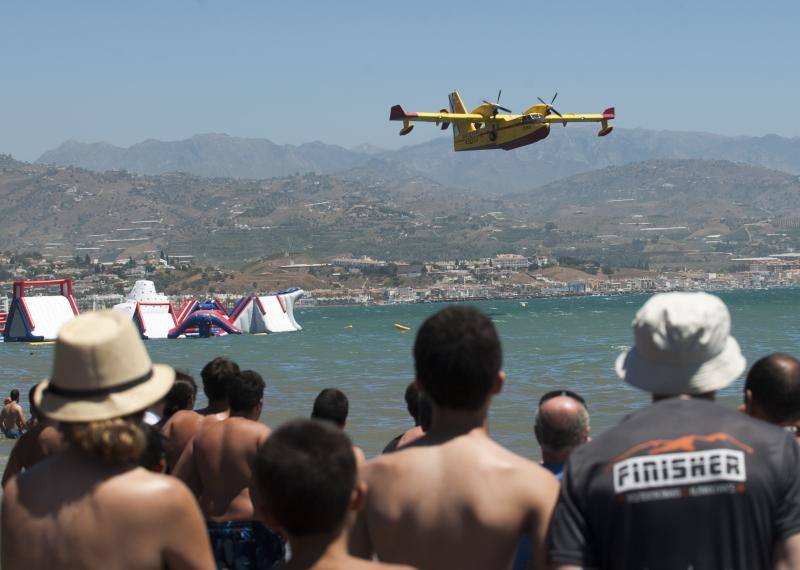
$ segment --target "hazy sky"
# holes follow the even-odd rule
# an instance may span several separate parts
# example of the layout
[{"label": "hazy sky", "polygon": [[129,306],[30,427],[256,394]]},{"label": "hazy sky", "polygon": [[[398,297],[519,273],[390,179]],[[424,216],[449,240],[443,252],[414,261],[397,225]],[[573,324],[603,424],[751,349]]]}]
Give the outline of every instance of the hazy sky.
[{"label": "hazy sky", "polygon": [[176,140],[207,131],[295,144],[316,140],[350,147],[365,142],[388,148],[441,136],[434,126],[421,125],[410,135],[400,140],[397,123],[388,123],[389,106],[400,102],[408,110],[436,110],[447,105],[447,92],[457,88],[470,108],[503,88],[502,104],[518,111],[558,90],[561,112],[597,112],[615,104],[620,127],[705,131],[736,135],[800,135],[800,33],[800,2],[792,0],[757,3],[734,0],[652,1],[441,1],[331,0],[237,1],[142,0],[64,1],[3,0],[0,4],[0,151],[29,161],[70,138],[127,145],[149,138]]}]

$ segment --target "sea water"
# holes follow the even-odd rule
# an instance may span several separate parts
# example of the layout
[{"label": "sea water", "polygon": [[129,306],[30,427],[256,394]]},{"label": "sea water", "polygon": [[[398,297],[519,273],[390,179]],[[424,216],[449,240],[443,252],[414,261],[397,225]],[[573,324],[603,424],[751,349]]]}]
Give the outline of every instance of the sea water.
[{"label": "sea water", "polygon": [[[350,409],[347,431],[368,456],[375,456],[390,439],[412,426],[403,398],[406,385],[414,378],[412,349],[415,331],[426,317],[444,307],[444,303],[363,307],[304,308],[296,310],[297,321],[304,327],[301,332],[259,336],[245,335],[203,339],[145,341],[153,361],[167,363],[193,374],[200,384],[200,372],[205,362],[220,354],[236,360],[243,369],[254,369],[263,375],[267,383],[262,421],[273,427],[289,419],[309,416],[315,395],[325,387],[337,387],[349,395]],[[532,430],[538,397],[552,389],[567,388],[580,393],[587,401],[593,432],[598,434],[648,402],[648,395],[617,380],[613,365],[618,354],[632,344],[631,320],[648,295],[530,299],[524,307],[517,301],[487,301],[474,304],[493,318],[502,339],[507,383],[492,403],[489,422],[492,435],[515,452],[536,460],[538,453]],[[739,291],[720,294],[731,310],[734,334],[739,341],[749,363],[775,350],[800,355],[800,288],[790,289]],[[28,389],[49,373],[54,345],[0,344],[0,394],[5,395],[14,387],[19,388],[26,410]],[[743,382],[741,378],[718,396],[723,405],[734,407],[742,401]],[[4,467],[12,442],[0,438],[0,468]],[[394,322],[412,327],[408,332],[395,329]],[[206,402],[200,393],[198,406]]]}]

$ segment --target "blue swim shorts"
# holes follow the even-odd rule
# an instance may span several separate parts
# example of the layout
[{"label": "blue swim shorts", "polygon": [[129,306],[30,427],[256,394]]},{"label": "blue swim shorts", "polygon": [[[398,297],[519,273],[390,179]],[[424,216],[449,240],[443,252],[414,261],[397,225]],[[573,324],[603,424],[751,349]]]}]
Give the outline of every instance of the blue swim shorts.
[{"label": "blue swim shorts", "polygon": [[276,533],[258,521],[227,521],[223,522],[207,521],[207,525],[217,570],[266,570],[274,567],[283,562],[285,558],[286,546],[284,540]]},{"label": "blue swim shorts", "polygon": [[17,439],[22,436],[22,431],[18,428],[8,428],[2,427],[2,431],[4,435],[7,439]]}]

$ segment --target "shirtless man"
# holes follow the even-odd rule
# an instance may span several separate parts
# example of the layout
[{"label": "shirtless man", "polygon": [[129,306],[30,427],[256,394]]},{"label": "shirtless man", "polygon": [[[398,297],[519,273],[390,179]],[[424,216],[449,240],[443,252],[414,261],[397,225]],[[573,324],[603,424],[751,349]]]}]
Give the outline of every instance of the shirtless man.
[{"label": "shirtless man", "polygon": [[410,567],[385,564],[355,558],[347,552],[347,537],[357,512],[362,507],[367,486],[358,479],[358,467],[351,451],[352,443],[342,431],[330,423],[302,420],[296,420],[279,427],[260,449],[253,463],[253,495],[259,515],[269,524],[286,532],[292,547],[292,558],[284,570],[402,570]]},{"label": "shirtless man", "polygon": [[397,441],[395,450],[403,448],[420,438],[429,430],[432,420],[432,403],[429,397],[424,394],[419,394],[418,411],[419,409],[419,425],[406,431],[405,433],[401,435]]},{"label": "shirtless man", "polygon": [[266,441],[271,429],[258,421],[263,407],[264,380],[254,371],[242,371],[229,382],[228,389],[230,414],[228,418],[210,425],[202,430],[186,448],[175,469],[174,475],[186,482],[197,498],[206,520],[214,554],[219,567],[237,567],[269,568],[284,558],[284,544],[282,539],[256,519],[249,489],[252,473],[251,465],[260,445]]},{"label": "shirtless man", "polygon": [[[349,412],[349,401],[347,397],[341,390],[334,388],[326,388],[320,392],[314,402],[312,410],[311,419],[324,420],[332,423],[338,426],[341,430],[345,430],[347,423],[347,419]],[[353,449],[358,465],[361,466],[366,462],[366,457],[364,451],[359,447],[354,445]]]},{"label": "shirtless man", "polygon": [[0,562],[4,570],[39,568],[80,568],[84,570],[155,570],[172,569],[213,570],[213,559],[201,512],[189,490],[178,479],[145,471],[134,464],[146,443],[140,425],[144,409],[163,397],[174,380],[174,372],[169,366],[152,363],[131,319],[116,311],[95,311],[80,316],[62,327],[55,348],[55,359],[51,378],[41,383],[34,394],[34,403],[44,417],[60,422],[68,450],[38,462],[32,469],[10,480],[4,490],[2,502],[2,554]]},{"label": "shirtless man", "polygon": [[412,381],[407,385],[404,396],[408,412],[414,421],[414,426],[391,440],[383,449],[382,453],[386,453],[397,450],[401,441],[406,445],[412,441],[424,435],[424,430],[421,425],[420,410],[420,396],[416,381]]},{"label": "shirtless man", "polygon": [[23,434],[15,444],[9,456],[2,478],[3,489],[11,478],[24,470],[28,470],[39,461],[62,450],[63,446],[62,436],[57,426],[57,422],[41,416],[38,412],[33,401],[35,386],[31,389],[29,398],[31,413],[31,420],[29,424],[34,426]]},{"label": "shirtless man", "polygon": [[19,403],[19,391],[13,388],[10,393],[10,402],[6,403],[0,413],[0,426],[6,438],[11,439],[17,439],[21,436],[26,424],[25,414],[23,409]]},{"label": "shirtless man", "polygon": [[203,388],[208,400],[208,405],[199,411],[184,410],[176,412],[164,425],[163,432],[168,441],[167,467],[169,472],[173,471],[182,453],[193,437],[208,426],[228,418],[229,408],[227,392],[228,383],[239,373],[239,367],[235,362],[223,357],[217,357],[205,365],[201,373]]},{"label": "shirtless man", "polygon": [[545,538],[550,517],[557,499],[558,485],[554,477],[540,466],[514,454],[493,441],[487,433],[487,413],[492,397],[501,391],[505,376],[501,369],[502,356],[499,338],[490,319],[472,307],[452,306],[430,317],[419,330],[414,347],[416,377],[420,390],[432,399],[433,419],[430,430],[424,436],[398,452],[381,455],[367,464],[365,476],[368,487],[366,505],[351,538],[352,553],[369,559],[375,553],[381,560],[411,564],[422,570],[452,568],[464,570],[507,569],[511,567],[520,537],[525,534],[531,538],[537,567],[544,568]]}]

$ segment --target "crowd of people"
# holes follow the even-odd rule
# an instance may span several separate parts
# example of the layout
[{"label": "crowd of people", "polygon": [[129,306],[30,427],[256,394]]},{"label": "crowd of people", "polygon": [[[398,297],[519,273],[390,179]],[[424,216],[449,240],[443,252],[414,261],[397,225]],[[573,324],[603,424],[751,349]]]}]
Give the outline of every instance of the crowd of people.
[{"label": "crowd of people", "polygon": [[633,347],[618,358],[615,369],[621,379],[651,395],[652,403],[600,435],[591,434],[589,404],[568,387],[542,395],[534,412],[533,434],[541,450],[541,464],[519,457],[493,440],[486,427],[490,404],[505,384],[501,343],[491,319],[471,306],[449,306],[427,319],[417,332],[413,352],[416,379],[405,390],[405,402],[414,425],[390,441],[380,456],[368,460],[346,434],[349,400],[340,389],[326,388],[309,407],[309,418],[290,421],[273,430],[260,421],[265,383],[261,375],[220,356],[207,364],[200,375],[208,406],[194,410],[198,387],[191,376],[152,362],[130,319],[109,310],[85,314],[65,325],[57,339],[51,375],[30,390],[31,420],[26,419],[15,389],[0,413],[3,434],[17,439],[2,479],[1,564],[7,570],[26,568],[329,569],[395,568],[444,569],[784,569],[800,567],[800,362],[788,354],[768,354],[748,369],[741,409],[732,410],[715,403],[715,394],[746,373],[746,362],[732,334],[729,310],[719,298],[703,293],[669,293],[652,296],[634,316]]}]

